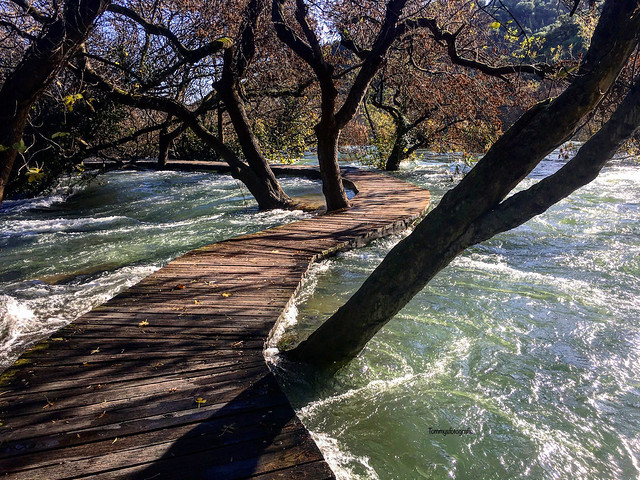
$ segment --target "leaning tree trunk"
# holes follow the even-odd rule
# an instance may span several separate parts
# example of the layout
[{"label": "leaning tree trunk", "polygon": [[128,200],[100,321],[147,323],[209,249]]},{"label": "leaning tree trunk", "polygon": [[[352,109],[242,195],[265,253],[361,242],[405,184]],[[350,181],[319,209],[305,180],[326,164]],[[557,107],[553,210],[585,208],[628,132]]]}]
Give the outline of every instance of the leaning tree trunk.
[{"label": "leaning tree trunk", "polygon": [[350,204],[343,185],[338,159],[338,146],[340,130],[335,127],[328,126],[326,122],[320,122],[315,128],[317,140],[317,153],[322,181],[322,187],[328,212],[348,208]]},{"label": "leaning tree trunk", "polygon": [[20,144],[31,107],[43,93],[69,58],[75,53],[87,36],[96,18],[103,12],[110,2],[109,0],[68,0],[64,5],[62,14],[53,22],[45,27],[44,34],[34,41],[26,51],[24,56],[13,72],[9,74],[0,90],[0,151],[0,204],[15,161],[19,151],[23,148]]},{"label": "leaning tree trunk", "polygon": [[[640,3],[636,0],[609,0],[604,7],[589,50],[574,82],[557,99],[539,104],[527,112],[501,137],[463,180],[443,197],[440,203],[416,228],[413,233],[396,245],[348,302],[296,348],[286,353],[291,358],[322,365],[342,364],[357,355],[376,332],[381,328],[439,272],[467,247],[524,222],[596,176],[567,174],[542,180],[552,186],[551,191],[529,189],[530,198],[515,208],[507,208],[512,199],[502,202],[512,189],[551,151],[572,136],[582,120],[598,103],[609,89],[636,46],[640,28]],[[583,146],[578,155],[578,168],[589,161],[602,164],[635,129],[640,121],[640,113],[637,107],[640,95],[635,90],[596,137]],[[519,211],[532,213],[513,221]],[[576,163],[567,166],[571,170]]]},{"label": "leaning tree trunk", "polygon": [[[30,107],[19,106],[18,102],[12,102],[8,95],[4,92],[0,92],[0,128],[0,170],[0,205],[3,198],[5,188],[9,181],[15,160],[18,154],[19,142],[21,141]],[[15,113],[11,113],[12,109]]]},{"label": "leaning tree trunk", "polygon": [[220,93],[232,123],[245,159],[261,184],[260,190],[262,199],[259,203],[262,209],[279,208],[291,208],[293,203],[290,197],[284,192],[262,152],[249,121],[244,106],[233,81],[220,81],[216,87]]}]

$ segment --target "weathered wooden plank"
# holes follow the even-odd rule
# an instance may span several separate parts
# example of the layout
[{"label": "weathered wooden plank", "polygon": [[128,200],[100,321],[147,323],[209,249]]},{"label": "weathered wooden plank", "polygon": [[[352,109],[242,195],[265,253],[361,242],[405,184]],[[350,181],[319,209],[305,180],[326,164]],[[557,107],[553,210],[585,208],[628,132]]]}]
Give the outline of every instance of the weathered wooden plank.
[{"label": "weathered wooden plank", "polygon": [[[426,192],[402,181],[370,172],[349,169],[344,171],[348,181],[357,182],[358,193],[350,210],[307,219],[202,247],[183,255],[129,289],[90,312],[28,352],[0,380],[0,418],[5,425],[0,431],[0,470],[12,478],[199,478],[322,479],[334,477],[313,441],[300,423],[263,360],[262,353],[265,338],[288,304],[314,260],[401,230],[426,210],[429,198]],[[306,169],[292,169],[307,175],[317,175]],[[202,168],[219,168],[203,162]]]},{"label": "weathered wooden plank", "polygon": [[[197,428],[192,424],[181,425],[176,427],[150,431],[128,436],[120,436],[116,442],[110,439],[91,443],[78,444],[62,449],[53,449],[33,451],[29,454],[29,463],[18,466],[14,459],[0,459],[0,471],[11,469],[23,471],[53,465],[60,464],[60,458],[65,458],[63,463],[105,455],[113,454],[126,450],[143,446],[172,443],[178,440],[201,436],[207,434],[214,434],[234,440],[265,437],[270,435],[274,430],[278,432],[296,430],[301,428],[299,423],[292,416],[291,410],[277,408],[272,413],[256,412],[248,416],[245,412],[198,423]],[[240,429],[244,430],[236,438],[234,434]]]},{"label": "weathered wooden plank", "polygon": [[[257,381],[253,383],[248,379],[236,389],[229,388],[222,390],[218,396],[216,390],[204,388],[204,396],[184,397],[184,393],[179,389],[173,396],[168,392],[164,401],[158,405],[145,403],[142,399],[137,399],[122,408],[98,410],[92,414],[58,419],[55,413],[49,417],[47,422],[41,422],[16,429],[9,429],[3,437],[3,442],[0,446],[0,454],[4,457],[20,455],[42,449],[60,448],[76,444],[91,442],[153,430],[170,428],[180,425],[190,424],[243,412],[259,412],[268,413],[276,408],[286,408],[293,412],[286,398],[275,382]],[[195,401],[199,398],[207,399],[207,403],[199,404]]]},{"label": "weathered wooden plank", "polygon": [[[170,365],[165,369],[163,364],[157,367],[154,365],[132,369],[130,364],[115,363],[110,365],[110,373],[99,375],[95,372],[87,372],[85,368],[77,367],[77,372],[63,379],[48,372],[40,374],[26,372],[24,377],[20,376],[14,379],[3,389],[14,394],[19,391],[27,391],[31,393],[42,392],[48,393],[73,387],[83,383],[88,388],[93,385],[104,385],[114,381],[137,380],[144,381],[160,379],[167,376],[186,375],[202,372],[206,372],[210,375],[219,370],[234,371],[239,371],[250,366],[261,357],[258,349],[254,349],[251,355],[241,352],[235,357],[220,359],[213,363],[185,366],[181,368]],[[5,401],[10,396],[4,394],[1,398]],[[5,425],[5,428],[10,427],[10,418]]]},{"label": "weathered wooden plank", "polygon": [[[224,447],[218,450],[208,450],[187,455],[171,456],[171,453],[165,453],[162,445],[156,448],[140,449],[126,458],[130,464],[141,464],[126,470],[110,470],[111,466],[107,464],[93,466],[90,462],[84,463],[77,473],[84,476],[83,470],[105,468],[101,474],[91,472],[89,476],[94,479],[107,478],[143,478],[164,479],[187,478],[191,479],[234,480],[277,471],[287,466],[310,460],[318,461],[323,457],[304,429],[290,434],[277,437],[270,442],[250,442]],[[160,459],[153,463],[139,463],[150,456],[164,453]],[[38,470],[33,470],[30,477],[16,477],[21,478],[48,479],[52,476],[38,476]],[[113,460],[119,460],[119,456],[114,456]],[[180,472],[177,478],[175,472]]]}]

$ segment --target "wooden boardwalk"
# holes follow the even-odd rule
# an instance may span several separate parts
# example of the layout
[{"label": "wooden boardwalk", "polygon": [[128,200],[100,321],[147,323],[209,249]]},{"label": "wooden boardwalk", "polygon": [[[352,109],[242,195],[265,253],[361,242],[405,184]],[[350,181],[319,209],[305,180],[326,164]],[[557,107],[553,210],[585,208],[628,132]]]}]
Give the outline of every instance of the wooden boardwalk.
[{"label": "wooden boardwalk", "polygon": [[0,474],[13,479],[129,478],[134,479],[325,479],[334,477],[318,448],[297,417],[262,357],[264,341],[289,304],[311,262],[341,249],[361,245],[373,239],[402,229],[424,212],[429,202],[428,191],[380,174],[352,169],[344,172],[346,179],[356,184],[359,192],[348,211],[311,218],[200,248],[184,255],[111,300],[83,316],[24,354],[0,379]]}]

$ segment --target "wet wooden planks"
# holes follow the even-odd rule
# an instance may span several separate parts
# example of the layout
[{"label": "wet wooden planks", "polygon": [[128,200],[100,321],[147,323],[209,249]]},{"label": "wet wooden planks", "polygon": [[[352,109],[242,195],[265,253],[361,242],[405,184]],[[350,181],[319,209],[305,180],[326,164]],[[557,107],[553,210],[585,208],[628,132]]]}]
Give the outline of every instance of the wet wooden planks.
[{"label": "wet wooden planks", "polygon": [[[424,212],[429,202],[428,191],[377,173],[348,169],[343,174],[359,190],[350,210],[304,220],[196,249],[169,263],[162,269],[80,318],[25,354],[1,378],[0,389],[0,474],[15,479],[127,478],[136,479],[326,479],[334,477],[318,448],[297,417],[263,359],[264,341],[289,304],[311,262],[342,249],[363,245],[374,238],[400,231]],[[284,173],[318,175],[310,169],[292,168]]]}]

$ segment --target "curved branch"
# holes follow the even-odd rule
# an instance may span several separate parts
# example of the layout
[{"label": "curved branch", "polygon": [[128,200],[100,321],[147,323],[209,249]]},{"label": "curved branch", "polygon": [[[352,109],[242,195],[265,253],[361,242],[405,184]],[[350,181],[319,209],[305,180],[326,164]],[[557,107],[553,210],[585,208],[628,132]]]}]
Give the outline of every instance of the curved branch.
[{"label": "curved branch", "polygon": [[226,48],[230,47],[231,41],[225,37],[215,40],[195,49],[190,49],[186,47],[170,29],[164,26],[150,23],[143,18],[137,13],[129,8],[112,4],[107,9],[113,13],[116,13],[126,17],[140,25],[147,33],[165,37],[169,42],[175,51],[188,63],[195,63],[210,55],[218,52]]},{"label": "curved branch", "polygon": [[286,22],[283,11],[284,0],[272,0],[272,21],[277,35],[280,40],[288,46],[307,63],[314,68],[316,61],[312,47],[299,37],[296,33]]},{"label": "curved branch", "polygon": [[146,32],[153,35],[163,36],[168,40],[177,53],[184,57],[189,54],[190,50],[183,45],[175,34],[168,28],[164,26],[151,23],[142,18],[138,13],[127,7],[114,4],[112,4],[108,7],[108,11],[121,15],[128,18],[143,27]]},{"label": "curved branch", "polygon": [[529,188],[506,199],[495,208],[475,221],[467,234],[468,240],[474,244],[485,240],[497,234],[519,226],[535,216],[540,214],[579,188],[587,184],[596,178],[600,171],[626,140],[630,138],[640,127],[640,86],[636,85],[601,129],[582,146],[574,157],[555,173],[545,178]]},{"label": "curved branch", "polygon": [[30,41],[34,41],[38,38],[37,37],[26,32],[17,27],[16,25],[11,22],[0,20],[0,26],[2,26],[6,27],[17,34],[20,37]]},{"label": "curved branch", "polygon": [[191,128],[193,132],[197,135],[219,154],[238,174],[250,174],[250,168],[236,156],[234,152],[204,127],[195,114],[179,102],[173,99],[126,92],[109,82],[92,69],[88,59],[84,56],[80,56],[80,67],[72,65],[69,67],[74,74],[82,79],[91,83],[95,87],[107,93],[110,98],[122,104],[139,108],[145,108],[168,113],[178,118]]},{"label": "curved branch", "polygon": [[303,0],[296,0],[296,4],[295,17],[302,30],[313,53],[316,60],[317,61],[323,58],[320,43],[315,33],[310,26],[307,20],[307,8]]},{"label": "curved branch", "polygon": [[516,64],[500,66],[494,66],[475,60],[463,57],[458,51],[457,44],[457,38],[461,31],[460,29],[454,33],[449,32],[438,27],[436,20],[428,18],[422,18],[418,19],[410,19],[405,21],[397,27],[396,35],[400,36],[421,28],[426,28],[431,32],[433,39],[444,44],[447,48],[447,52],[452,62],[458,65],[478,70],[488,75],[501,78],[505,75],[520,73],[530,73],[542,78],[549,74],[557,71],[556,67],[545,63],[527,64]]},{"label": "curved branch", "polygon": [[54,19],[43,13],[31,5],[28,1],[24,0],[9,0],[13,3],[23,9],[23,11],[36,21],[42,24],[51,23]]},{"label": "curved branch", "polygon": [[366,92],[372,79],[379,67],[392,44],[398,36],[396,32],[399,18],[406,4],[407,0],[390,0],[387,5],[385,16],[382,26],[374,42],[370,52],[357,75],[349,92],[341,108],[336,114],[336,123],[340,126],[346,125],[354,115]]}]

